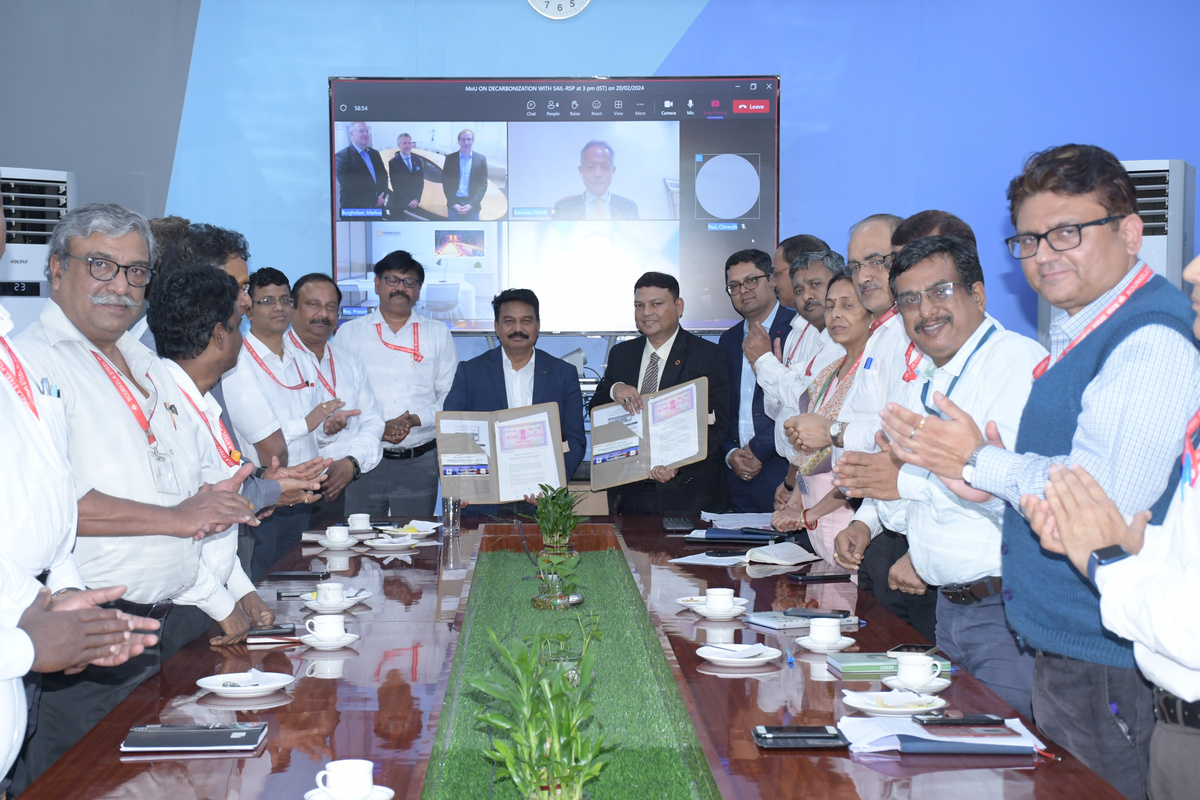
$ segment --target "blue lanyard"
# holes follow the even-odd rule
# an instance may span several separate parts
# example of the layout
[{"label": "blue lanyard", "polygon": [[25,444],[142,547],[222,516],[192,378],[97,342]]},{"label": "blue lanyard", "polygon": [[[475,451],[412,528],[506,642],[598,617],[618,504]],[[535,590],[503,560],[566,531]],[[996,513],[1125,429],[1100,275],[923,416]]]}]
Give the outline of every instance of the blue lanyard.
[{"label": "blue lanyard", "polygon": [[[944,394],[948,398],[949,398],[961,376],[965,373],[972,358],[987,341],[996,330],[996,326],[992,325],[983,335],[965,361],[961,370],[952,380]],[[935,408],[931,408],[927,402],[929,389],[931,381],[927,381],[923,387],[921,397],[922,405],[928,413],[944,417],[941,411]]]}]

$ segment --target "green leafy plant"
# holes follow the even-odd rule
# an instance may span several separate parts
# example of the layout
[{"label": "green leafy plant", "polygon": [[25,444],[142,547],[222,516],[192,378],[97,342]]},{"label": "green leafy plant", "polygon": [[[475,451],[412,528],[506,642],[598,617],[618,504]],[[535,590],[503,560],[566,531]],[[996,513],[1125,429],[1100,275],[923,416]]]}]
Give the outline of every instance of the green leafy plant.
[{"label": "green leafy plant", "polygon": [[540,593],[531,599],[534,606],[544,610],[558,610],[571,606],[569,597],[577,588],[571,578],[578,563],[578,554],[571,552],[569,547],[570,537],[581,519],[573,512],[579,497],[564,487],[556,489],[544,484],[539,486],[541,492],[535,518],[542,536],[543,546],[536,559]]},{"label": "green leafy plant", "polygon": [[[493,699],[493,703],[478,714],[479,719],[505,734],[507,738],[492,737],[492,749],[485,754],[500,765],[499,775],[512,780],[525,800],[580,800],[584,784],[598,775],[610,758],[603,736],[587,730],[596,710],[590,697],[594,674],[594,652],[586,643],[573,681],[567,664],[552,660],[543,662],[536,637],[529,637],[505,647],[490,627],[488,633],[505,669],[500,675],[489,670],[484,675],[468,677],[468,684]],[[588,642],[596,639],[594,628]]]},{"label": "green leafy plant", "polygon": [[548,485],[543,484],[538,487],[542,493],[538,503],[535,518],[540,530],[545,547],[553,548],[566,547],[572,533],[580,521],[580,517],[573,511],[581,496],[569,491],[567,487],[552,488]]}]

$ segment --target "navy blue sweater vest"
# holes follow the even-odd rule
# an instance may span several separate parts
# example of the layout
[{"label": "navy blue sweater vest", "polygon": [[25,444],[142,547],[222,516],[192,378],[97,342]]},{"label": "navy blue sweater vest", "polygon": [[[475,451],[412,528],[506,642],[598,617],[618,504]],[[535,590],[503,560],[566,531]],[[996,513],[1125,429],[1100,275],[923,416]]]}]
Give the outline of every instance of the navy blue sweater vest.
[{"label": "navy blue sweater vest", "polygon": [[[1135,667],[1132,643],[1109,632],[1102,625],[1097,591],[1066,557],[1044,551],[1023,516],[1010,505],[1004,516],[1002,568],[1008,621],[1024,643],[1034,648],[1086,661],[1127,668]],[[1035,381],[1022,414],[1014,452],[1054,456],[1069,455],[1081,410],[1084,390],[1096,376],[1115,347],[1136,329],[1156,323],[1178,331],[1192,342],[1193,311],[1181,292],[1157,274],[1118,310]],[[1152,508],[1155,524],[1162,521],[1178,479],[1178,470],[1172,466],[1168,486]],[[1154,413],[1149,387],[1143,413]]]}]

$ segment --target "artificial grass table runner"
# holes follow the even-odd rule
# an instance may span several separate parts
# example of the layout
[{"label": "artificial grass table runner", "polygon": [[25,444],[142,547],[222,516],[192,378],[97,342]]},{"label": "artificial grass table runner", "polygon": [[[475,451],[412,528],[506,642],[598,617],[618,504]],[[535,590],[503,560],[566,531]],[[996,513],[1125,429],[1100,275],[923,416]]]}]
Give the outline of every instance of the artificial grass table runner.
[{"label": "artificial grass table runner", "polygon": [[[614,748],[611,760],[597,778],[585,785],[593,800],[644,798],[671,800],[720,798],[718,791],[645,606],[620,549],[583,552],[574,579],[586,599],[578,611],[597,614],[603,640],[594,644],[596,660],[592,699],[597,709],[589,730],[599,729]],[[467,606],[423,790],[422,800],[448,800],[520,797],[510,780],[493,780],[494,764],[482,754],[489,744],[486,726],[475,718],[486,698],[465,683],[466,676],[502,670],[486,632],[491,627],[503,643],[536,633],[575,633],[574,643],[579,644],[575,611],[538,611],[529,602],[538,589],[533,565],[523,552],[480,552],[474,571]]]}]

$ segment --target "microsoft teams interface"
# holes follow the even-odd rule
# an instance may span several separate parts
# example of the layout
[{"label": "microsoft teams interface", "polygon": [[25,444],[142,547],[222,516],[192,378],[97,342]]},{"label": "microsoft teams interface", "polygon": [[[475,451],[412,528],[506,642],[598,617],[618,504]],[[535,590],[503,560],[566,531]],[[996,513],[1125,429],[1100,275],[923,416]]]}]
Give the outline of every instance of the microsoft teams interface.
[{"label": "microsoft teams interface", "polygon": [[754,247],[773,253],[777,233],[779,77],[760,77],[544,79],[330,79],[335,278],[344,293],[342,319],[369,313],[377,304],[372,271],[374,263],[395,250],[408,250],[427,270],[417,309],[459,331],[492,331],[492,297],[505,288],[530,288],[539,296],[543,332],[626,332],[633,329],[633,283],[651,269],[677,276],[685,306],[683,325],[697,331],[721,330],[739,320],[724,290],[724,259],[739,249]]}]

